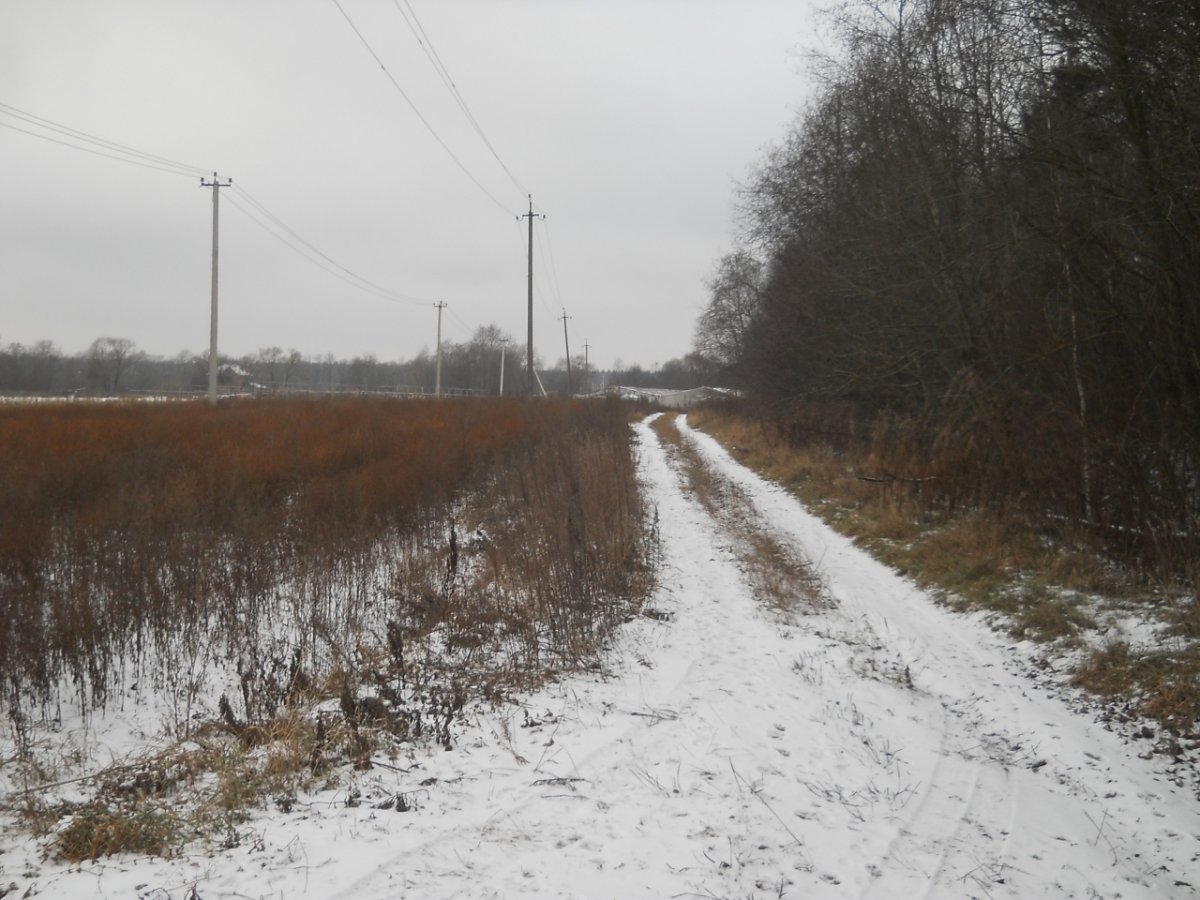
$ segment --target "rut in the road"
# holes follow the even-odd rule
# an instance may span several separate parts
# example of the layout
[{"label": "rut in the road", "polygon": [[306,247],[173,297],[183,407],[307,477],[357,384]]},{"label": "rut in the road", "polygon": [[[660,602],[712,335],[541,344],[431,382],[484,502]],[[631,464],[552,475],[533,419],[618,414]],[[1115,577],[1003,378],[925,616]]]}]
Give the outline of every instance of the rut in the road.
[{"label": "rut in the road", "polygon": [[705,460],[692,444],[684,439],[677,425],[675,416],[661,415],[653,420],[651,426],[668,454],[685,478],[694,497],[722,527],[757,600],[777,615],[785,619],[836,605],[814,565],[795,544],[778,535],[761,516],[745,490],[723,476]]}]

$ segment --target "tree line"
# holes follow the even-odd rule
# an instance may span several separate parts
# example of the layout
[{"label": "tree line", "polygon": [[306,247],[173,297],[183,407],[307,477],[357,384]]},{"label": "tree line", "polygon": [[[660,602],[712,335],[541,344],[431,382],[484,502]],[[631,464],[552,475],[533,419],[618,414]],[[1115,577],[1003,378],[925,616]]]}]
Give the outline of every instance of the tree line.
[{"label": "tree line", "polygon": [[697,324],[695,345],[792,438],[859,446],[893,477],[920,480],[928,494],[949,505],[995,506],[1088,524],[1126,550],[1182,569],[1193,567],[1200,521],[1200,60],[1200,4],[1176,0],[871,0],[846,6],[832,18],[837,52],[815,63],[819,91],[741,191],[742,247],[718,261],[710,286],[710,302]]},{"label": "tree line", "polygon": [[[208,354],[186,352],[167,358],[147,354],[128,338],[98,337],[82,354],[65,354],[51,341],[0,346],[0,392],[51,395],[80,394],[111,396],[129,392],[202,392],[208,387]],[[437,382],[437,353],[425,349],[409,360],[386,361],[369,354],[340,360],[331,354],[308,356],[297,350],[268,345],[249,355],[220,358],[219,379],[221,386],[244,390],[399,391],[434,393]],[[479,326],[467,342],[442,342],[441,385],[446,392],[499,395],[503,376],[506,395],[525,391],[525,349],[495,325]],[[583,356],[572,359],[569,380],[565,358],[548,369],[535,359],[543,385],[548,392],[581,394],[602,390],[610,385],[682,389],[701,386],[713,372],[706,361],[692,355],[648,369],[635,365],[590,370]]]}]

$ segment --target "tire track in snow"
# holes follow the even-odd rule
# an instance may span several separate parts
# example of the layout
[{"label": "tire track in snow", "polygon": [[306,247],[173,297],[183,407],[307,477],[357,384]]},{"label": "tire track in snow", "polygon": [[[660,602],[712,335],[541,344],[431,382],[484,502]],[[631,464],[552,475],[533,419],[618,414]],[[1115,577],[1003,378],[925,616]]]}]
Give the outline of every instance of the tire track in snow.
[{"label": "tire track in snow", "polygon": [[[954,780],[943,784],[943,773],[947,771],[945,755],[952,739],[944,724],[938,736],[943,749],[932,772],[934,780],[926,784],[920,798],[923,806],[935,795],[940,798],[965,794],[956,815],[947,818],[944,800],[935,811],[931,821],[918,828],[915,820],[909,820],[906,825],[884,825],[874,845],[866,841],[859,841],[860,871],[825,877],[817,887],[836,887],[844,882],[861,884],[859,894],[886,896],[891,889],[889,879],[864,878],[862,873],[884,872],[899,853],[898,846],[910,833],[917,832],[922,843],[930,843],[930,832],[944,832],[949,836],[932,840],[933,860],[910,861],[909,867],[931,886],[937,881],[934,877],[944,865],[944,848],[952,837],[961,831],[974,802],[979,763],[968,763],[965,775],[959,775],[955,765]],[[839,642],[849,645],[857,643],[869,647],[877,643],[877,637],[867,628],[862,628],[842,610],[823,612],[813,608],[810,615],[800,617],[799,627],[821,623],[824,633],[840,632]],[[848,775],[834,771],[814,789],[833,802],[845,804],[853,816],[864,816],[858,808],[860,792],[852,776],[844,789],[842,782]],[[848,687],[855,688],[860,675],[830,656],[830,667],[843,670],[842,679]],[[861,723],[863,727],[851,736],[851,751],[855,743],[869,744],[872,738],[866,731],[873,723]],[[838,736],[826,733],[825,738],[834,754],[845,754],[848,748],[837,745]],[[874,790],[874,772],[864,776],[859,772],[860,781],[865,778],[864,790]],[[814,783],[802,778],[799,783],[813,792]],[[687,438],[689,432],[681,416],[679,425]],[[810,746],[795,752],[800,754],[813,752]],[[756,509],[756,519],[762,520],[762,509]],[[950,719],[943,713],[939,719],[944,723]],[[961,741],[963,736],[956,731],[954,737]],[[813,763],[811,759],[802,764],[802,768]]]},{"label": "tire track in snow", "polygon": [[[745,488],[769,526],[797,541],[809,558],[816,560],[847,622],[861,615],[910,663],[916,688],[940,704],[943,736],[964,744],[949,754],[944,742],[926,769],[932,777],[917,808],[901,826],[888,854],[923,853],[933,872],[927,883],[902,889],[886,877],[868,889],[872,896],[961,896],[965,888],[982,896],[1193,897],[1200,891],[1200,817],[1194,798],[1174,787],[1121,740],[1052,697],[1044,698],[1030,680],[1006,666],[1014,647],[975,618],[949,612],[807,512],[793,497],[736,463],[713,439],[688,429],[681,416],[679,427],[721,473]],[[1146,805],[1127,803],[1118,810],[1106,801],[1133,796]],[[961,768],[965,761],[970,770],[948,778],[946,766]],[[947,816],[953,828],[937,828],[938,819]],[[958,798],[953,814],[946,801]]]},{"label": "tire track in snow", "polygon": [[[979,791],[983,778],[981,761],[959,758],[952,745],[964,746],[971,736],[935,697],[926,707],[936,712],[936,736],[938,743],[933,765],[924,772],[914,810],[896,816],[895,830],[879,858],[866,865],[871,871],[885,872],[891,863],[898,863],[926,880],[927,886],[920,896],[931,897],[945,878],[953,846],[969,827],[969,821],[977,809]],[[866,646],[868,655],[876,647],[890,652],[888,621],[875,618],[876,629],[855,596],[847,593],[837,581],[829,582],[838,607],[824,616],[812,616],[810,620],[826,619],[838,622],[836,630],[828,621],[823,627],[827,633],[836,633],[847,646]],[[747,499],[762,494],[744,470],[720,449],[715,452],[712,445],[703,447],[697,433],[688,427],[685,415],[675,421],[682,436],[698,449],[718,474],[742,489],[739,494]],[[776,532],[777,539],[795,544],[795,536],[786,532],[760,503],[754,506],[757,520]],[[894,897],[892,880],[878,877],[864,887],[861,897]],[[909,678],[914,653],[902,654],[896,670],[903,664],[904,678]],[[802,552],[811,556],[810,548],[802,547]],[[949,816],[947,806],[954,811]]]},{"label": "tire track in snow", "polygon": [[[910,814],[899,817],[895,833],[879,866],[886,869],[888,861],[900,862],[929,879],[921,897],[936,896],[949,875],[954,854],[980,813],[981,791],[989,777],[981,758],[968,759],[959,751],[977,738],[978,724],[953,713],[944,695],[930,694],[936,700],[939,742],[932,768],[927,770],[916,807]],[[879,611],[863,601],[866,592],[838,576],[836,541],[813,540],[812,533],[789,534],[803,545],[804,551],[823,560],[822,576],[826,578],[843,614],[851,623],[861,616],[869,633],[904,643],[904,635],[893,635],[887,614],[896,615],[896,610]],[[765,523],[785,534],[794,522],[793,499],[778,486],[768,486],[767,493],[785,508],[783,516],[762,501],[764,483],[753,473],[734,461],[720,445],[689,427],[681,415],[677,427],[717,469],[759,500],[759,513]],[[928,657],[923,669],[937,668],[944,660],[945,652],[918,639],[897,650],[907,672]],[[1007,807],[1005,835],[1011,834],[1020,802],[1019,784],[1013,783],[1000,793],[999,801]],[[970,668],[986,669],[987,663],[969,640],[955,645],[951,665],[966,657]],[[891,881],[885,878],[870,884],[862,897],[894,897]],[[1007,863],[1007,836],[997,849],[991,867],[1001,872]],[[1011,703],[1017,734],[1021,734],[1022,710],[1019,703]],[[853,562],[860,566],[869,559],[855,549]],[[1014,693],[1011,686],[992,683],[1005,696]],[[919,607],[925,598],[916,596],[913,606]],[[916,593],[909,585],[899,594]],[[947,801],[954,812],[948,816]]]}]

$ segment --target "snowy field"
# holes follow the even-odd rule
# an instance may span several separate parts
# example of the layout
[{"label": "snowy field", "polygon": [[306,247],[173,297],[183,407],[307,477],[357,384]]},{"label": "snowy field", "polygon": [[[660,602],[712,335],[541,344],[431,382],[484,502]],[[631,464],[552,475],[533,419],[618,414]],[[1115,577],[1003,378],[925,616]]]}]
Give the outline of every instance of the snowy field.
[{"label": "snowy field", "polygon": [[[193,847],[180,859],[113,858],[71,867],[42,861],[39,846],[10,829],[0,841],[0,896],[74,898],[493,898],[766,898],[1168,898],[1200,895],[1200,805],[1190,787],[1177,785],[1149,758],[1025,676],[1025,651],[970,617],[950,613],[811,516],[790,497],[733,462],[710,438],[683,429],[713,466],[748,492],[764,527],[803,551],[816,567],[833,603],[783,619],[758,605],[722,529],[685,490],[671,459],[647,424],[637,426],[641,475],[661,531],[662,569],[651,615],[626,625],[603,673],[568,677],[510,707],[473,711],[451,750],[414,748],[409,758],[359,774],[353,787],[304,798],[289,811],[259,810],[231,849]],[[138,748],[117,743],[105,750],[117,760]],[[133,732],[125,723],[97,723],[114,734]]]}]

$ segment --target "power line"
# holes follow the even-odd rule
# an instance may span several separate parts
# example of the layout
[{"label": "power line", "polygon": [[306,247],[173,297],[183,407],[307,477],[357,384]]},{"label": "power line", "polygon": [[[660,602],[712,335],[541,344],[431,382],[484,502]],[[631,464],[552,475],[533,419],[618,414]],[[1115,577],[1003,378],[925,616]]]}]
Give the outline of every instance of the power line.
[{"label": "power line", "polygon": [[337,269],[364,285],[376,291],[403,301],[415,303],[424,303],[424,300],[387,288],[369,280],[343,265],[305,239],[239,185],[234,189],[258,211],[295,240]]},{"label": "power line", "polygon": [[559,281],[555,256],[553,249],[550,230],[548,225],[544,225],[542,230],[544,233],[546,254],[549,260],[555,293],[559,298],[561,306],[561,291]]},{"label": "power line", "polygon": [[453,307],[448,307],[451,317],[459,323],[464,328],[465,332],[468,336],[473,333],[477,326],[472,326],[469,324],[456,313]]},{"label": "power line", "polygon": [[558,273],[551,232],[548,224],[545,224],[541,230],[544,236],[544,256],[548,258],[549,264],[549,275],[552,280],[553,290],[558,300],[559,306],[565,306],[562,297],[562,293]]},{"label": "power line", "polygon": [[[355,288],[389,301],[423,305],[426,301],[383,287],[342,265],[302,237],[249,195],[240,185],[234,185],[234,196],[227,197],[227,202],[269,234],[309,262]],[[237,201],[237,196],[251,205],[250,210]]]},{"label": "power line", "polygon": [[522,195],[529,195],[528,191],[512,172],[500,156],[465,100],[421,23],[409,0],[404,0],[402,7],[400,0],[393,0],[393,3],[425,54],[439,78],[450,93],[469,124],[511,181]]},{"label": "power line", "polygon": [[[174,160],[160,155],[148,153],[133,147],[88,133],[0,102],[0,112],[31,124],[71,138],[100,146],[107,150],[138,158],[149,164],[167,167],[189,175],[203,175],[207,169]],[[39,136],[43,136],[30,132],[26,132]],[[81,147],[75,149],[87,149]]]},{"label": "power line", "polygon": [[498,207],[509,213],[509,208],[492,194],[470,171],[450,148],[415,105],[411,99],[388,69],[338,0],[331,0],[345,19],[360,41],[413,112],[446,153],[469,179]]},{"label": "power line", "polygon": [[[53,143],[97,156],[170,174],[191,177],[202,176],[209,170],[136,149],[130,146],[96,136],[18,109],[0,102],[0,114],[9,116],[43,131],[36,131],[6,122],[0,121],[0,126]],[[56,133],[61,137],[52,137]]]},{"label": "power line", "polygon": [[[88,133],[0,102],[0,116],[6,115],[42,131],[33,130],[0,120],[0,126],[33,137],[100,157],[173,175],[206,178],[208,170]],[[424,305],[427,301],[390,289],[368,279],[340,263],[302,236],[252,195],[241,184],[231,186],[236,196],[250,207],[244,206],[232,195],[225,200],[241,213],[277,240],[308,261],[351,286],[389,301]],[[474,329],[451,308],[451,315],[469,334]],[[508,210],[493,197],[493,201]]]},{"label": "power line", "polygon": [[[539,263],[547,285],[555,300],[556,304],[560,307],[564,305],[562,296],[557,281],[556,274],[552,270],[547,247],[547,242],[540,232],[536,238],[540,250]],[[548,306],[548,311],[552,311]]]},{"label": "power line", "polygon": [[[301,236],[259,202],[250,196],[243,186],[233,185],[234,193],[225,199],[241,213],[281,243],[314,265],[332,275],[350,286],[389,301],[423,306],[428,305],[426,301],[385,288],[361,276],[337,262]],[[468,340],[477,328],[469,323],[458,314],[453,307],[447,304],[443,307],[463,330],[464,340]],[[248,208],[237,201],[238,196],[248,204]]]}]

